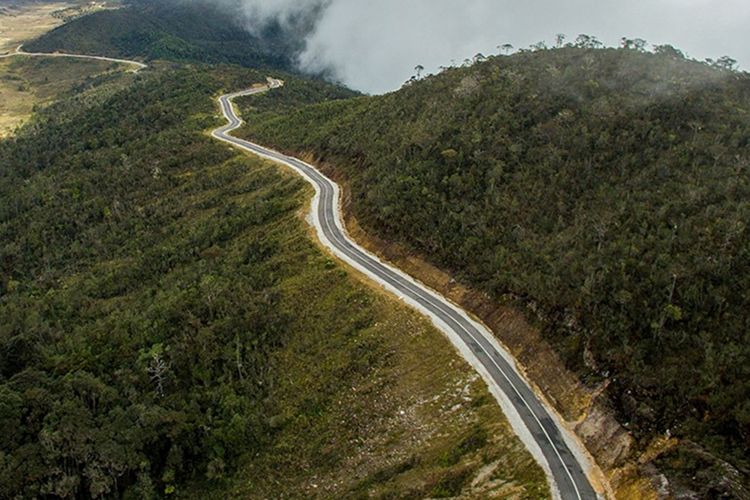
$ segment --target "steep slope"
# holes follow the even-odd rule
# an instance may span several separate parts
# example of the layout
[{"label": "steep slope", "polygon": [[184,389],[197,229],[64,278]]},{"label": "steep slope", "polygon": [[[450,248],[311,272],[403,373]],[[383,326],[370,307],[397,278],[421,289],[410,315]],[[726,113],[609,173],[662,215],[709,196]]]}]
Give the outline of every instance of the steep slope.
[{"label": "steep slope", "polygon": [[[296,176],[218,145],[204,132],[219,125],[214,95],[266,79],[264,74],[234,67],[162,67],[157,64],[138,74],[103,75],[86,81],[76,94],[37,113],[14,138],[0,141],[0,426],[7,432],[0,433],[0,498],[52,496],[150,498],[177,496],[200,498],[303,496],[307,497],[501,495],[534,498],[549,496],[543,473],[513,434],[486,388],[437,331],[415,313],[355,279],[314,245],[300,213],[312,194]],[[340,92],[317,82],[299,100],[312,102]]]},{"label": "steep slope", "polygon": [[748,312],[749,308],[750,250],[747,223],[750,218],[750,77],[682,59],[673,49],[650,55],[632,50],[598,50],[567,48],[494,58],[467,68],[451,69],[387,95],[321,104],[249,123],[246,136],[289,151],[309,152],[350,184],[352,212],[365,229],[382,238],[403,243],[464,282],[507,304],[522,304],[569,366],[592,385],[600,384],[621,421],[632,432],[643,450],[656,438],[675,435],[680,443],[655,462],[669,473],[675,489],[690,488],[705,495],[740,494],[747,483],[750,454]]},{"label": "steep slope", "polygon": [[237,16],[211,2],[172,0],[133,0],[126,3],[124,8],[99,12],[76,19],[48,33],[25,46],[28,51],[48,52],[59,51],[123,57],[213,63],[234,63],[249,67],[271,67],[279,69],[291,69],[294,57],[300,49],[306,30],[311,28],[314,18],[300,18],[287,27],[273,22],[256,35],[250,33]]}]

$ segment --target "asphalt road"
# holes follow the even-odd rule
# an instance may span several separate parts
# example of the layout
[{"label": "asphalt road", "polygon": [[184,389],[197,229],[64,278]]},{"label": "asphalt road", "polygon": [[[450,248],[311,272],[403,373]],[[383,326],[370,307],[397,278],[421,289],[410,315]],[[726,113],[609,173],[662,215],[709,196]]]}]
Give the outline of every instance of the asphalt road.
[{"label": "asphalt road", "polygon": [[[488,330],[470,318],[468,314],[435,292],[420,284],[399,270],[381,261],[348,238],[339,215],[338,186],[310,165],[297,159],[232,136],[230,132],[240,127],[242,122],[233,108],[232,100],[239,96],[256,94],[283,85],[281,81],[269,79],[269,86],[221,96],[219,102],[228,123],[211,134],[218,139],[248,151],[291,167],[300,173],[315,187],[314,216],[320,238],[335,254],[427,315],[454,341],[461,352],[475,359],[468,359],[479,370],[490,385],[494,384],[504,395],[499,400],[515,429],[522,438],[531,436],[538,447],[535,454],[537,460],[544,460],[553,490],[561,499],[597,499],[596,494],[581,464],[564,439],[553,413],[548,411],[518,372],[508,354],[501,354],[497,343],[492,340]],[[526,429],[518,429],[519,420]],[[509,402],[513,409],[506,407]]]},{"label": "asphalt road", "polygon": [[[468,314],[434,291],[417,282],[399,270],[381,261],[348,238],[339,215],[339,187],[310,165],[297,159],[229,135],[243,124],[233,108],[232,100],[237,97],[265,92],[283,85],[280,80],[268,79],[268,85],[221,96],[219,102],[228,124],[212,132],[213,137],[250,152],[293,168],[316,188],[314,220],[322,242],[338,256],[431,318],[449,337],[472,365],[477,368],[491,387],[500,391],[500,403],[514,428],[529,447],[529,441],[523,438],[530,436],[538,449],[532,451],[545,468],[552,483],[553,494],[563,499],[596,499],[597,496],[578,459],[570,450],[552,413],[548,411],[518,372],[507,353],[501,354],[499,345],[493,341],[491,332],[470,318]],[[15,52],[0,55],[0,58],[19,56],[60,57],[101,60],[134,65],[136,71],[148,67],[141,62],[96,56],[56,53],[25,53],[20,45]],[[518,428],[519,420],[526,429]]]}]

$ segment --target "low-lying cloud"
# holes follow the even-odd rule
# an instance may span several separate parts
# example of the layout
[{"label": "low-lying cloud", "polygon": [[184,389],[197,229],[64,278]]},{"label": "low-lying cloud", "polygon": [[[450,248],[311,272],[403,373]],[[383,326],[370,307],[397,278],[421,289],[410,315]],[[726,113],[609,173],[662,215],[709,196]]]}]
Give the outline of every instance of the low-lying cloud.
[{"label": "low-lying cloud", "polygon": [[272,22],[277,22],[281,25],[288,27],[294,24],[296,20],[317,12],[322,12],[333,0],[197,0],[184,0],[190,2],[201,2],[219,6],[236,17],[237,21],[253,33],[257,33]]},{"label": "low-lying cloud", "polygon": [[742,0],[633,0],[626,2],[607,0],[570,0],[563,2],[546,0],[279,0],[219,0],[239,9],[249,29],[257,29],[272,18],[287,24],[298,15],[319,11],[318,21],[312,32],[306,35],[306,47],[299,59],[300,69],[312,72],[326,71],[346,85],[365,92],[378,93],[396,89],[413,74],[416,65],[423,65],[427,72],[436,71],[439,66],[458,63],[479,53],[496,53],[498,45],[508,43],[524,48],[543,39],[551,43],[557,33],[566,33],[571,40],[579,33],[593,34],[608,45],[617,45],[621,36],[644,38],[654,44],[672,44],[699,59],[729,55],[738,59],[745,68],[750,64],[750,48],[747,32],[750,21],[750,2]]}]

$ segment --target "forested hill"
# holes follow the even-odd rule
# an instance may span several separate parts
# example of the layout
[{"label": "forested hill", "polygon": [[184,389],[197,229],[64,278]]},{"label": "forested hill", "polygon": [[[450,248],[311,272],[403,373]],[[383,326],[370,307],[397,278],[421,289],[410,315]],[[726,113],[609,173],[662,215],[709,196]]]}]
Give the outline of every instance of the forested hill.
[{"label": "forested hill", "polygon": [[571,366],[591,382],[609,381],[608,396],[620,419],[644,445],[657,435],[677,436],[682,444],[659,462],[674,482],[711,496],[728,492],[727,469],[736,468],[746,485],[750,468],[750,177],[750,76],[733,71],[727,58],[714,65],[687,60],[678,51],[665,45],[652,54],[632,49],[559,48],[495,57],[407,84],[401,91],[382,96],[326,103],[250,123],[247,136],[290,151],[312,151],[350,181],[355,215],[367,229],[382,237],[404,243],[462,279],[498,298],[532,305],[543,325],[543,332]]},{"label": "forested hill", "polygon": [[270,23],[259,34],[251,34],[243,24],[242,16],[235,15],[229,10],[207,1],[155,0],[129,0],[122,9],[102,11],[76,19],[25,45],[25,50],[44,52],[62,51],[120,57],[135,57],[193,62],[238,64],[248,67],[267,67],[292,70],[294,58],[302,47],[304,34],[314,25],[314,16],[294,19],[290,25],[283,27],[278,23]]},{"label": "forested hill", "polygon": [[[314,245],[301,215],[313,191],[293,173],[232,150],[205,133],[221,124],[215,95],[265,80],[266,73],[233,66],[154,64],[138,74],[111,72],[88,78],[52,105],[40,108],[26,125],[0,145],[0,498],[327,498],[473,496],[470,490],[514,492],[520,497],[543,498],[549,495],[544,473],[514,434],[483,383],[428,321],[351,276]],[[305,84],[283,74],[297,105],[337,97],[341,90],[318,81]]]}]

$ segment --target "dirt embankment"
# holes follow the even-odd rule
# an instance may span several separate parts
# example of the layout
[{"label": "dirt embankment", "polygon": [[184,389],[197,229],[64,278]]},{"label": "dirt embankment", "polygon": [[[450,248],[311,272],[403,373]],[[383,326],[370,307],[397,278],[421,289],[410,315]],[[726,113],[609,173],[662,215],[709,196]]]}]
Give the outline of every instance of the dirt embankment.
[{"label": "dirt embankment", "polygon": [[424,258],[408,251],[399,244],[382,240],[363,230],[352,213],[352,201],[347,179],[343,178],[339,170],[309,154],[301,155],[289,152],[316,166],[327,175],[338,182],[342,188],[344,219],[349,233],[359,244],[405,271],[460,305],[487,325],[518,361],[527,378],[555,409],[584,444],[604,475],[608,496],[626,499],[653,499],[669,497],[667,479],[658,472],[653,462],[660,454],[674,445],[674,440],[657,440],[644,450],[638,447],[630,433],[618,423],[601,395],[607,386],[588,387],[572,372],[565,367],[561,359],[543,338],[538,328],[532,325],[523,312],[517,308],[499,303],[483,293],[458,283],[446,272],[432,265]]}]

